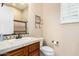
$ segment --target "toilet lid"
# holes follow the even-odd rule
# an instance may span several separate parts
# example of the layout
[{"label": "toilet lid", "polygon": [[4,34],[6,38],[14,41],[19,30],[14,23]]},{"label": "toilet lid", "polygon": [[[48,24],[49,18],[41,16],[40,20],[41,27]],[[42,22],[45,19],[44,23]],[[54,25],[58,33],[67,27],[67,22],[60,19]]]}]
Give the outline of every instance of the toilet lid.
[{"label": "toilet lid", "polygon": [[46,52],[53,52],[54,51],[51,47],[47,46],[43,46],[41,49]]}]

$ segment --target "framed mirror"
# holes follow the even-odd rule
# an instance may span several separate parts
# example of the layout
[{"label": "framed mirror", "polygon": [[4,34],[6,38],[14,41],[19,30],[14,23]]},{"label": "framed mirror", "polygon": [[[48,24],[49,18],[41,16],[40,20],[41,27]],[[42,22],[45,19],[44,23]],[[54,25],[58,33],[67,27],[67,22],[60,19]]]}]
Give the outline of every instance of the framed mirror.
[{"label": "framed mirror", "polygon": [[27,22],[24,21],[14,20],[14,34],[20,34],[18,33],[22,34],[26,34],[27,32]]}]

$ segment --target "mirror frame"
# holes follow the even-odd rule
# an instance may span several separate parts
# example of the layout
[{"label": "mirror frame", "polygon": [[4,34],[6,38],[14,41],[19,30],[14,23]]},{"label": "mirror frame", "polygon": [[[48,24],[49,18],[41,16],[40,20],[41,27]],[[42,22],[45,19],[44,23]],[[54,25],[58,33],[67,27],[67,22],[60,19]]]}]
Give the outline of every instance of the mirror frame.
[{"label": "mirror frame", "polygon": [[[18,20],[14,20],[14,22],[26,23],[25,24],[25,31],[15,31],[14,29],[14,34],[18,34],[16,33],[21,34],[27,34],[27,22]],[[25,32],[26,33],[21,33],[21,32]]]}]

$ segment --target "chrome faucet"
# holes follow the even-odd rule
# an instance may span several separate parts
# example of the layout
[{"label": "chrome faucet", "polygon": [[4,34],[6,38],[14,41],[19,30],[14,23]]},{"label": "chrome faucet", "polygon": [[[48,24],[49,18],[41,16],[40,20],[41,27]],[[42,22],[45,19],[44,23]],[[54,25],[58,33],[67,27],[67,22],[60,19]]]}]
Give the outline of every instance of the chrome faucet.
[{"label": "chrome faucet", "polygon": [[15,38],[17,39],[22,38],[21,34],[19,33],[17,37]]}]

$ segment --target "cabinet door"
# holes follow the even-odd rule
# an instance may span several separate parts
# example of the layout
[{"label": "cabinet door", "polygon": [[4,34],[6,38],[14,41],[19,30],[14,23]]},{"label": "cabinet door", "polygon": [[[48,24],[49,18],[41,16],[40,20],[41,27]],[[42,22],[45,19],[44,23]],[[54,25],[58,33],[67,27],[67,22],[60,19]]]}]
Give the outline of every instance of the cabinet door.
[{"label": "cabinet door", "polygon": [[7,56],[23,56],[28,55],[28,47],[25,47],[21,48],[11,51],[7,53]]},{"label": "cabinet door", "polygon": [[38,41],[37,43],[36,43],[29,45],[29,52],[31,52],[35,51],[35,50],[40,48],[40,45]]},{"label": "cabinet door", "polygon": [[37,43],[31,44],[29,47],[29,56],[39,56],[40,54],[40,43],[38,41]]},{"label": "cabinet door", "polygon": [[33,51],[33,52],[28,55],[30,56],[40,56],[40,50],[37,50]]}]

